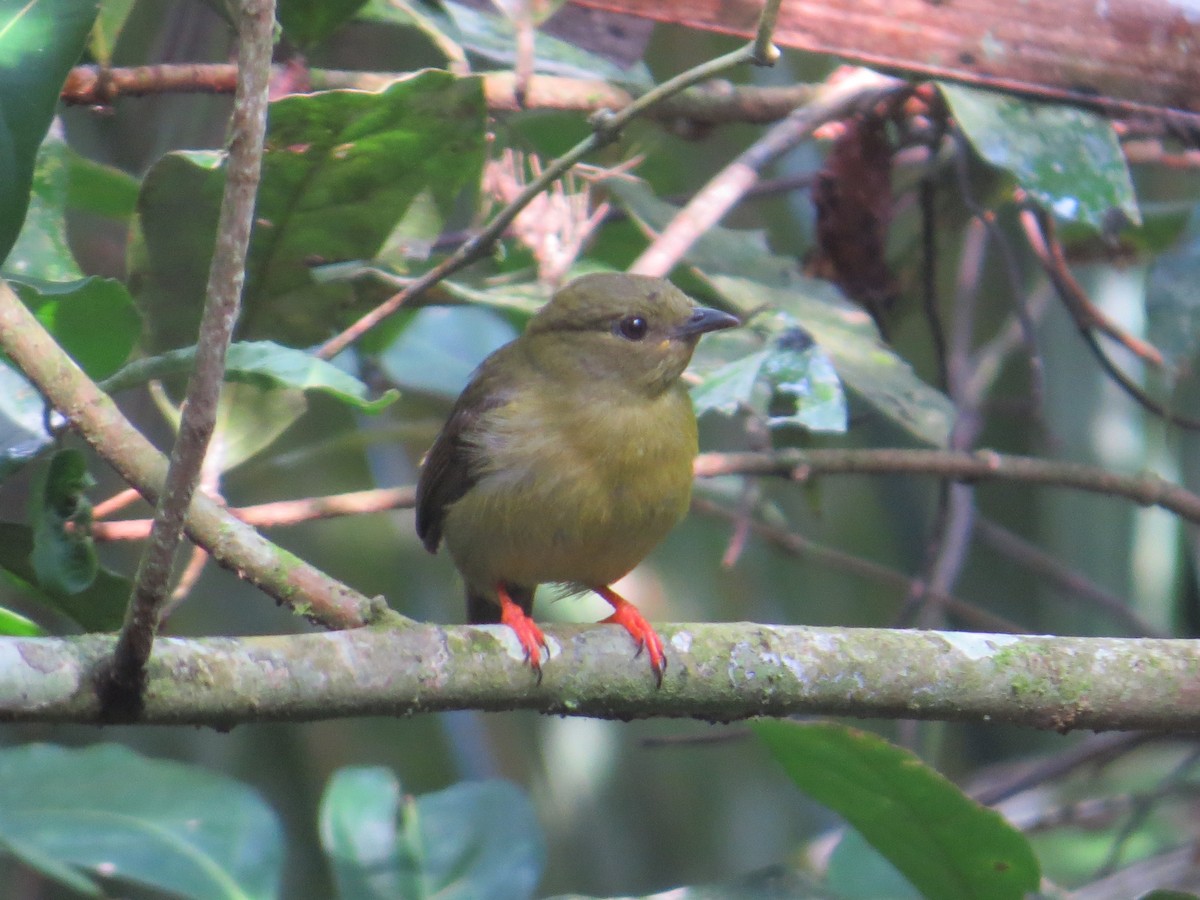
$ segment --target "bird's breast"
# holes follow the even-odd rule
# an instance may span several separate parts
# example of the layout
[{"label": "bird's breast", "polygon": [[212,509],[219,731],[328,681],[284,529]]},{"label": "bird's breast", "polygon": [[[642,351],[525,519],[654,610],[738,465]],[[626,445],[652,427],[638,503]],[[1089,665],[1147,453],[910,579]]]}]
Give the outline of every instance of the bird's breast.
[{"label": "bird's breast", "polygon": [[633,568],[685,514],[689,502],[696,443],[696,425],[687,393],[680,387],[655,398],[622,403],[596,402],[561,395],[520,398],[488,414],[473,439],[478,481],[448,512],[445,531],[447,545],[470,583],[488,591],[499,581],[528,585],[561,581],[596,586],[612,583]]}]

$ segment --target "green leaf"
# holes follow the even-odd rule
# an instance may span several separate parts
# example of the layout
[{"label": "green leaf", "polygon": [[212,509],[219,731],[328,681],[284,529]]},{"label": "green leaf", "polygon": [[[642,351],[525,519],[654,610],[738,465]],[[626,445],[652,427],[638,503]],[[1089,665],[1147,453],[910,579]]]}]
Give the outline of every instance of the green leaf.
[{"label": "green leaf", "polygon": [[77,594],[69,595],[52,593],[39,585],[31,561],[34,543],[33,530],[25,525],[0,522],[0,567],[21,590],[33,600],[63,615],[88,632],[115,632],[123,623],[124,611],[132,592],[132,581],[101,567],[90,587]]},{"label": "green leaf", "polygon": [[404,388],[454,397],[463,389],[476,366],[489,354],[518,335],[511,324],[492,310],[475,307],[427,307],[417,311],[398,336],[379,357],[379,364],[391,382]]},{"label": "green leaf", "polygon": [[938,82],[957,123],[980,155],[991,164],[1008,171],[1026,191],[1061,219],[1082,222],[1100,231],[1110,210],[1121,210],[1133,224],[1142,222],[1128,168],[1118,140],[1108,120],[1091,112],[1060,104],[1044,104],[970,87]]},{"label": "green leaf", "polygon": [[[478,184],[484,158],[485,112],[481,81],[428,70],[396,83],[381,92],[339,91],[284,97],[272,105],[238,338],[267,338],[302,346],[322,340],[354,314],[352,286],[344,283],[316,283],[309,270],[313,263],[368,259],[376,254],[417,197],[429,198],[444,222],[462,191]],[[147,315],[154,350],[171,349],[194,342],[201,311],[224,174],[217,157],[194,154],[168,154],[147,173],[139,203],[139,237],[129,264],[139,286],[138,301]],[[427,215],[421,219],[435,235],[442,225]]]},{"label": "green leaf", "polygon": [[130,219],[135,212],[140,184],[138,179],[114,167],[99,163],[85,157],[63,144],[58,151],[67,169],[68,177],[67,209],[82,212],[118,220],[123,223]]},{"label": "green leaf", "polygon": [[[367,386],[338,367],[306,352],[267,341],[234,343],[229,347],[226,362],[226,380],[253,384],[265,389],[280,388],[321,392],[363,412],[376,414],[399,398],[395,391],[389,391],[375,400],[369,400]],[[171,375],[190,372],[195,360],[195,346],[132,362],[102,384],[106,392],[115,393]]]},{"label": "green leaf", "polygon": [[[626,69],[604,58],[546,34],[534,32],[534,52],[535,72],[577,78],[605,80],[648,89],[653,86],[653,78],[643,62]],[[460,43],[469,50],[503,66],[512,66],[516,58],[516,36],[512,21],[505,16],[486,13],[457,2],[445,2],[444,6],[461,35]]]},{"label": "green leaf", "polygon": [[64,595],[78,594],[92,585],[99,570],[99,563],[90,535],[92,506],[83,493],[96,483],[88,471],[85,457],[77,450],[66,449],[56,452],[45,467],[33,489],[30,513],[33,529],[33,545],[31,559],[38,585],[51,594]]},{"label": "green leaf", "polygon": [[5,273],[14,276],[32,276],[53,281],[62,281],[82,278],[82,273],[67,242],[66,212],[68,203],[70,173],[67,163],[67,148],[61,139],[52,134],[43,143],[36,159],[28,209],[19,235],[4,264]]},{"label": "green leaf", "polygon": [[326,38],[342,24],[354,16],[365,4],[367,0],[279,0],[277,15],[285,35],[300,47],[306,49]]},{"label": "green leaf", "polygon": [[765,720],[754,723],[754,729],[797,786],[812,798],[837,812],[912,883],[928,900],[1019,900],[1038,889],[1041,877],[1038,862],[1024,836],[995,812],[966,797],[958,788],[909,753],[874,735],[832,723],[803,724]]},{"label": "green leaf", "polygon": [[847,426],[847,406],[841,383],[827,354],[796,324],[784,325],[780,324],[766,349],[735,359],[707,375],[701,383],[692,389],[693,405],[698,416],[712,409],[730,416],[743,407],[754,410],[766,417],[769,427],[799,426],[814,432],[844,433]]},{"label": "green leaf", "polygon": [[[764,230],[736,230],[718,226],[706,230],[685,253],[685,260],[705,273],[737,276],[780,287],[790,285],[797,274],[798,267],[793,259],[772,253]],[[640,225],[647,234],[658,234],[679,214],[680,208],[656,197],[646,182],[625,178],[608,179],[604,183],[605,188]]]},{"label": "green leaf", "polygon": [[129,356],[140,336],[141,321],[132,299],[121,281],[96,277],[89,277],[77,281],[62,283],[12,279],[12,286],[42,324],[90,377],[101,380],[116,371]]},{"label": "green leaf", "polygon": [[54,115],[61,87],[71,67],[79,57],[97,12],[97,3],[78,0],[31,0],[23,4],[9,3],[0,14],[0,259],[7,257],[20,231],[28,205],[37,151]]},{"label": "green leaf", "polygon": [[947,397],[918,378],[907,363],[883,344],[869,315],[843,298],[833,286],[823,282],[798,277],[793,288],[781,289],[744,279],[715,275],[708,280],[729,303],[745,311],[759,309],[765,304],[787,314],[815,338],[818,346],[829,356],[842,383],[885,416],[930,445],[945,446],[954,418],[954,408]]},{"label": "green leaf", "polygon": [[65,881],[59,873],[82,870],[109,878],[148,885],[173,894],[191,898],[272,898],[278,896],[283,856],[282,831],[275,815],[254,791],[239,783],[192,766],[140,757],[122,746],[104,743],[78,750],[35,744],[0,751],[0,846],[41,871]]},{"label": "green leaf", "polygon": [[46,632],[35,622],[10,609],[0,607],[0,635],[16,637],[42,636]]},{"label": "green leaf", "polygon": [[524,900],[532,896],[543,867],[545,853],[540,829],[528,799],[514,785],[498,781],[464,783],[418,798],[403,796],[399,783],[388,769],[378,768],[345,768],[334,774],[321,801],[320,837],[342,897],[415,900],[487,897],[496,900]]},{"label": "green leaf", "polygon": [[92,29],[88,44],[88,48],[98,63],[104,66],[112,65],[112,57],[117,41],[133,7],[135,0],[102,0],[98,16]]}]

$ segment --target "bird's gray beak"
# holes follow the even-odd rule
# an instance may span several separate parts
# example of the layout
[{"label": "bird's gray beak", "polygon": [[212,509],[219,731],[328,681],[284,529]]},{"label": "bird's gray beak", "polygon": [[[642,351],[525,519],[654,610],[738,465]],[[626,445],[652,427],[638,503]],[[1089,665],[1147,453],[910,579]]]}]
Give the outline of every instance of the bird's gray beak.
[{"label": "bird's gray beak", "polygon": [[738,318],[725,312],[710,308],[702,307],[696,307],[688,320],[676,329],[675,336],[679,338],[698,336],[705,333],[739,326],[741,322]]}]

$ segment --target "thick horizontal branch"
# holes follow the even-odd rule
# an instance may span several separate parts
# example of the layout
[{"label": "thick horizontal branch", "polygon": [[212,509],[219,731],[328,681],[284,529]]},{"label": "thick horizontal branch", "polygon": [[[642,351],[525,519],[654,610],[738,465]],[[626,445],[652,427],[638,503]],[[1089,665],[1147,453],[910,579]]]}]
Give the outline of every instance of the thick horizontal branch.
[{"label": "thick horizontal branch", "polygon": [[[547,627],[550,654],[540,685],[534,678],[511,631],[502,626],[370,628],[331,633],[248,638],[162,639],[154,647],[140,723],[230,726],[262,721],[304,721],[367,715],[398,715],[462,709],[495,710],[529,709],[551,714],[613,718],[686,717],[725,722],[749,717],[817,714],[1008,723],[1053,729],[1200,731],[1200,642],[1181,640],[1050,637],[870,629],[840,629],[734,623],[662,625],[670,665],[659,689],[644,658],[635,658],[628,636],[618,626]],[[101,720],[92,675],[113,646],[110,637],[0,639],[0,722],[93,723]]]}]

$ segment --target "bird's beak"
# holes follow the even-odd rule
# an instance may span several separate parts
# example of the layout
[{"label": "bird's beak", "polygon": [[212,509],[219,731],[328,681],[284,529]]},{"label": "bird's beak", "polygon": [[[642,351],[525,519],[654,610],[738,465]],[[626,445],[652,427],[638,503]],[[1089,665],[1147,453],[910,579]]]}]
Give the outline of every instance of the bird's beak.
[{"label": "bird's beak", "polygon": [[690,318],[675,330],[674,336],[678,338],[688,338],[710,332],[739,326],[741,322],[738,318],[725,312],[710,308],[698,307],[693,310]]}]

